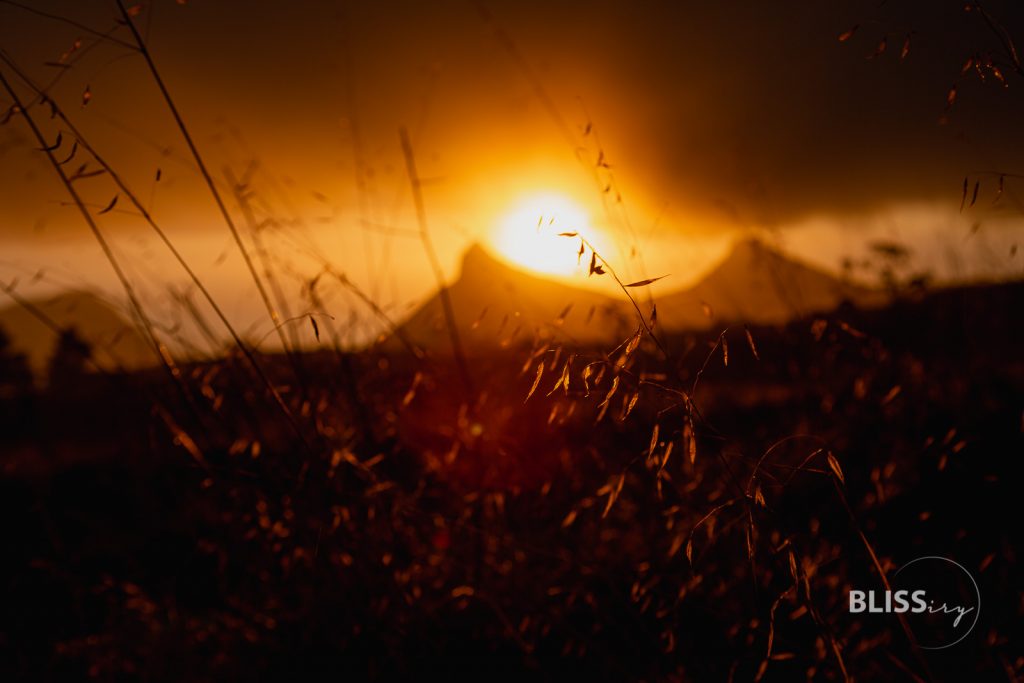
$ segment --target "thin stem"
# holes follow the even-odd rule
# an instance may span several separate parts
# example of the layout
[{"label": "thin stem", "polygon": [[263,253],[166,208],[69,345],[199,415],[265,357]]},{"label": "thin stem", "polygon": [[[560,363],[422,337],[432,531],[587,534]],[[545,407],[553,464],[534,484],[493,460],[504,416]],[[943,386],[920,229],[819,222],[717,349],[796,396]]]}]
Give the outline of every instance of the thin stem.
[{"label": "thin stem", "polygon": [[648,324],[644,315],[636,301],[620,278],[617,275],[614,269],[611,265],[594,247],[587,239],[580,235],[579,237],[585,246],[589,248],[596,257],[607,270],[623,292],[634,308],[644,329],[655,343],[667,362],[671,364],[671,356]]},{"label": "thin stem", "polygon": [[148,68],[166,103],[179,130],[182,135],[213,198],[258,288],[264,294],[261,282],[244,245],[236,225],[204,161],[153,60],[143,39],[136,28],[122,0],[115,0],[122,13],[125,24],[129,27]]},{"label": "thin stem", "polygon": [[411,187],[419,228],[419,235],[439,288],[439,292],[455,360],[469,400],[475,394],[471,377],[458,334],[454,312],[443,271],[433,246],[428,229],[422,194],[422,184],[417,172],[413,150],[407,131],[401,127],[399,134]]},{"label": "thin stem", "polygon": [[[838,480],[833,476],[833,482],[838,497],[863,545],[867,551],[884,587],[888,593],[893,591],[883,566],[874,549],[860,525],[855,514],[846,497]],[[905,615],[901,613],[897,613],[898,620],[911,645],[912,649],[928,680],[934,680],[927,661],[910,627]]]},{"label": "thin stem", "polygon": [[[19,306],[35,318],[58,337],[67,330],[32,302],[16,293],[13,285],[0,285],[0,289]],[[90,351],[85,358],[85,362],[89,365],[99,374],[106,377],[112,377],[111,373],[97,362],[94,356]],[[116,369],[120,371],[121,367]]]},{"label": "thin stem", "polygon": [[981,15],[986,24],[990,30],[997,38],[1006,52],[1014,70],[1020,76],[1024,77],[1024,67],[1019,56],[1015,45],[1005,28],[997,24],[991,15],[983,8],[979,2],[974,2],[972,5]]},{"label": "thin stem", "polygon": [[361,301],[379,318],[387,325],[389,329],[409,352],[416,358],[420,360],[425,358],[424,352],[411,341],[402,329],[390,317],[382,308],[357,286],[343,273],[336,272],[328,262],[323,265],[328,273],[334,276],[340,284],[352,293]]},{"label": "thin stem", "polygon": [[130,303],[140,321],[156,355],[169,374],[176,380],[180,380],[180,373],[169,353],[157,336],[150,319],[139,302],[133,286],[121,266],[109,243],[93,217],[89,212],[73,184],[54,155],[54,151],[4,74],[0,71],[0,83],[24,118],[42,150],[48,159],[100,247],[127,295]]},{"label": "thin stem", "polygon": [[29,79],[7,55],[0,53],[0,59],[12,69],[26,85],[51,104],[54,113],[75,137],[81,146],[109,175],[112,180],[159,238],[195,285],[230,335],[234,343],[243,355],[265,387],[272,395],[288,421],[294,422],[293,416],[252,352],[243,341],[235,328],[207,288],[147,209],[112,166],[98,152],[67,117],[63,110]]},{"label": "thin stem", "polygon": [[[286,304],[283,296],[275,285],[270,265],[258,233],[259,229],[254,212],[245,195],[243,186],[228,167],[224,169],[225,176],[248,226],[256,249],[257,256],[261,259],[265,275],[287,317],[291,318],[290,312],[285,309]],[[305,383],[293,346],[286,337],[282,321],[262,280],[255,271],[255,266],[243,244],[238,244],[239,248],[242,252],[246,263],[255,282],[262,301],[270,317],[283,349],[301,383]]]},{"label": "thin stem", "polygon": [[64,23],[75,27],[85,32],[100,38],[114,43],[131,50],[137,50],[136,47],[127,42],[91,28],[88,26],[66,17],[57,14],[49,13],[13,0],[0,0],[3,3],[42,17]]},{"label": "thin stem", "polygon": [[[242,241],[239,232],[209,171],[150,54],[129,13],[122,0],[116,0],[124,21],[129,28],[140,52],[174,119],[177,126],[185,141],[216,204],[258,287],[262,289],[261,284]],[[267,379],[266,384],[274,399],[284,414],[291,428],[300,439],[308,452],[312,452],[306,439],[294,416],[275,387]]]}]

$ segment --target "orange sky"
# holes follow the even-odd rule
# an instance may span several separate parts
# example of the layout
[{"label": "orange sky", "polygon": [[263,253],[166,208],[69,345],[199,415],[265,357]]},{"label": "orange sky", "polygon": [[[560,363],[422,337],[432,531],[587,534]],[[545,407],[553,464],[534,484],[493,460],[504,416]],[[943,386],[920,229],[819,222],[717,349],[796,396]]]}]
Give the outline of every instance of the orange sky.
[{"label": "orange sky", "polygon": [[[538,193],[564,197],[588,215],[588,229],[630,278],[673,273],[662,287],[683,287],[697,277],[739,232],[766,235],[794,253],[834,268],[844,256],[859,256],[872,239],[902,240],[914,249],[919,266],[949,278],[1021,273],[1021,256],[1009,256],[1021,233],[1020,182],[1010,178],[995,205],[997,177],[979,171],[1021,173],[1023,78],[1007,72],[1009,89],[959,72],[965,55],[999,48],[981,23],[959,11],[926,3],[890,8],[871,3],[745,3],[727,7],[706,3],[476,3],[469,2],[281,3],[254,9],[250,2],[145,3],[136,20],[216,179],[229,167],[240,177],[252,161],[251,188],[275,224],[263,232],[290,296],[301,311],[300,287],[328,260],[397,313],[428,292],[433,282],[418,242],[408,233],[416,227],[398,141],[398,127],[407,126],[413,138],[432,233],[449,277],[456,275],[459,253],[474,240],[498,250],[503,221]],[[140,58],[119,45],[94,41],[83,25],[103,32],[117,25],[107,3],[38,2],[32,7],[73,19],[79,27],[0,2],[0,42],[7,56],[39,83],[61,76],[50,93],[136,190],[191,262],[240,320],[260,320],[241,261]],[[21,120],[15,117],[0,129],[0,278],[28,291],[91,285],[114,292],[110,271]],[[141,289],[154,300],[183,277],[124,201],[101,219]],[[79,183],[88,201],[101,209],[117,191],[99,177]],[[958,210],[964,174],[983,181],[978,204],[962,213]],[[987,6],[1012,31],[1024,26],[1024,15],[1009,2]],[[51,66],[81,37],[83,48],[70,56],[71,69]],[[54,138],[59,128],[38,108],[42,127]],[[856,23],[865,27],[843,44],[835,38]],[[887,36],[888,51],[870,60],[881,36]],[[898,50],[909,31],[915,31],[905,60]],[[946,112],[947,92],[958,84],[958,101]],[[335,303],[341,317],[351,303],[339,294]],[[130,41],[123,26],[111,35]]]}]

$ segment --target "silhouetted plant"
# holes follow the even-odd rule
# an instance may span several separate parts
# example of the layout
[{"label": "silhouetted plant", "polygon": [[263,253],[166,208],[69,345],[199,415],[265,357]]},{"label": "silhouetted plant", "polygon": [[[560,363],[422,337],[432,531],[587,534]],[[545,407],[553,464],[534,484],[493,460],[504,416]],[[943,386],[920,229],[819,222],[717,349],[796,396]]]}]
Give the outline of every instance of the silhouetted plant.
[{"label": "silhouetted plant", "polygon": [[87,367],[92,356],[92,350],[90,345],[80,337],[74,328],[70,328],[63,331],[59,336],[53,353],[48,364],[47,376],[49,391],[62,392],[74,392],[88,371]]}]

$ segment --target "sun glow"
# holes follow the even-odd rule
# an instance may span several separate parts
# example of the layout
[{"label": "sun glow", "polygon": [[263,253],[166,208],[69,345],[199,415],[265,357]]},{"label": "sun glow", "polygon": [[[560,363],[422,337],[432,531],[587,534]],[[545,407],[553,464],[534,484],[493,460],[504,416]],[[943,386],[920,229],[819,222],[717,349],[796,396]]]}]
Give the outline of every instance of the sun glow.
[{"label": "sun glow", "polygon": [[498,252],[509,261],[539,272],[558,275],[570,275],[579,269],[577,256],[579,241],[558,234],[577,231],[589,240],[593,238],[593,230],[585,210],[566,196],[555,193],[539,193],[524,197],[515,203],[499,221],[495,241]]}]

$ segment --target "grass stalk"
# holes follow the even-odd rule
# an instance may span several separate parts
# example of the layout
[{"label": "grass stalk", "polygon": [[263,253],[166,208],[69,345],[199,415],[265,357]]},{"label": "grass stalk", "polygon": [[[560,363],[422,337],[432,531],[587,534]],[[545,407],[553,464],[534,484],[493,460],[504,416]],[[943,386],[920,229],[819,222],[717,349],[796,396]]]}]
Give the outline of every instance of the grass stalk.
[{"label": "grass stalk", "polygon": [[[105,235],[85,205],[83,200],[54,154],[53,150],[30,113],[24,106],[22,100],[5,75],[0,70],[0,84],[10,97],[18,111],[24,118],[39,146],[46,156],[101,249],[127,296],[134,313],[137,317],[154,352],[163,367],[176,384],[181,385],[183,381],[179,370],[169,352],[157,335],[151,319],[145,311],[130,280],[127,276]],[[182,386],[183,392],[188,395],[187,389]]]},{"label": "grass stalk", "polygon": [[422,184],[416,168],[414,152],[408,133],[405,128],[400,128],[399,136],[412,192],[419,230],[419,236],[437,283],[454,357],[467,397],[470,402],[475,393],[472,379],[459,336],[454,312],[444,274],[430,236],[422,194]]},{"label": "grass stalk", "polygon": [[[201,175],[215,202],[258,288],[262,288],[260,280],[241,238],[240,234],[189,130],[160,74],[144,40],[138,30],[123,0],[116,0],[124,22],[131,32],[139,52],[142,56],[166,104],[196,163]],[[312,452],[308,442],[294,415],[272,383],[268,379],[265,383],[276,402],[284,414],[291,428],[301,440],[307,452]]]},{"label": "grass stalk", "polygon": [[259,234],[260,226],[257,221],[252,207],[245,194],[245,188],[229,168],[225,168],[225,176],[248,226],[255,249],[256,255],[261,261],[265,277],[277,301],[277,307],[271,299],[271,294],[255,272],[255,265],[245,248],[240,246],[246,259],[246,263],[252,272],[261,299],[271,320],[285,354],[305,393],[305,378],[293,343],[286,337],[284,326],[278,307],[282,309],[287,320],[293,317],[287,307],[287,303],[274,278],[268,256]]},{"label": "grass stalk", "polygon": [[5,54],[0,53],[0,59],[32,90],[41,101],[49,104],[53,113],[67,128],[86,152],[103,168],[120,191],[138,212],[168,250],[207,302],[255,373],[263,385],[271,394],[289,422],[295,423],[294,429],[298,429],[294,417],[253,353],[244,342],[239,334],[211,293],[146,207],[121,176],[91,144],[88,140],[66,115],[62,108],[41,89]]}]

